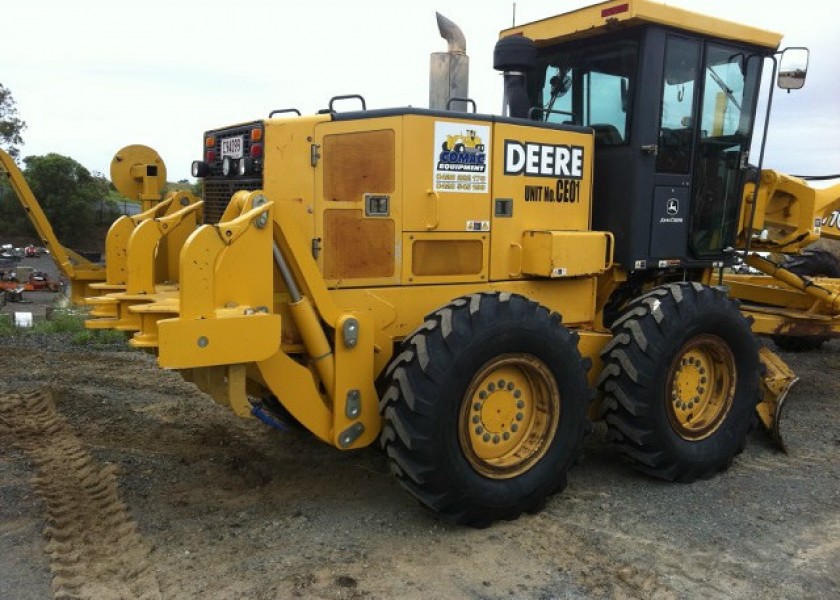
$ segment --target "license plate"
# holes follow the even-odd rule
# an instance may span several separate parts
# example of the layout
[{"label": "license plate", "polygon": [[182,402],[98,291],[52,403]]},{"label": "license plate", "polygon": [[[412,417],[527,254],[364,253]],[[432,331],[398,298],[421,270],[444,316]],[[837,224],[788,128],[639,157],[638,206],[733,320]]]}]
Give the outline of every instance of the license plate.
[{"label": "license plate", "polygon": [[223,138],[221,141],[221,158],[229,157],[234,158],[242,158],[244,145],[244,136],[238,136],[236,137]]}]

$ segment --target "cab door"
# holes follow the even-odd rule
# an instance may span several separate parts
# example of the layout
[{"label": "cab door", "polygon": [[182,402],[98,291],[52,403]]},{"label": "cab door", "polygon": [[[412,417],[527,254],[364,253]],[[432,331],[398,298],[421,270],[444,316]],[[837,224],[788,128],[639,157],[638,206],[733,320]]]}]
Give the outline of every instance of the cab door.
[{"label": "cab door", "polygon": [[645,146],[642,151],[656,156],[653,179],[650,254],[653,259],[699,261],[723,259],[723,250],[732,245],[736,234],[744,176],[753,124],[761,61],[763,57],[738,46],[689,38],[670,33],[666,38],[656,147]]},{"label": "cab door", "polygon": [[697,81],[702,47],[700,41],[669,34],[665,42],[665,54],[659,100],[660,110],[655,145],[641,145],[641,152],[651,158],[647,162],[654,165],[649,254],[651,258],[668,261],[678,261],[685,257],[687,248],[692,177],[693,156],[695,145],[697,102]]}]

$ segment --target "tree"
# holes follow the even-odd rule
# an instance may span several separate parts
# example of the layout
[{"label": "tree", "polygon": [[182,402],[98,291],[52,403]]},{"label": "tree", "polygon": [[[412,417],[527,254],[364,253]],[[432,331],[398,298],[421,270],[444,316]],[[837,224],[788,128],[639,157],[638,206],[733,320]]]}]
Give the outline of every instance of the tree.
[{"label": "tree", "polygon": [[26,128],[26,123],[17,116],[16,104],[9,89],[0,84],[0,146],[8,152],[12,158],[17,158],[19,154],[18,146],[24,143],[21,135],[22,131]]},{"label": "tree", "polygon": [[51,224],[56,235],[65,245],[77,247],[92,246],[92,238],[99,235],[97,227],[102,209],[99,205],[108,198],[108,182],[103,178],[94,177],[86,168],[73,159],[59,154],[52,153],[45,156],[29,156],[24,159],[24,174],[33,192]]}]

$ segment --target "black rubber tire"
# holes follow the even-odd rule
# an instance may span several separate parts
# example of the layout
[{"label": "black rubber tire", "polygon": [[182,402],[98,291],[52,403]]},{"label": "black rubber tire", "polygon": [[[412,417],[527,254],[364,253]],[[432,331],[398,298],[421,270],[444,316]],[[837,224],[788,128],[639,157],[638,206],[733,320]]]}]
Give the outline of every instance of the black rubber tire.
[{"label": "black rubber tire", "polygon": [[[604,366],[598,384],[604,395],[601,413],[606,422],[610,441],[636,469],[652,476],[671,481],[689,482],[710,477],[729,466],[732,459],[744,449],[748,432],[755,420],[755,410],[759,397],[759,381],[760,367],[757,342],[751,330],[749,320],[742,315],[736,303],[719,290],[696,283],[677,283],[657,287],[630,303],[626,311],[612,326],[613,339],[602,351]],[[686,344],[705,335],[711,335],[723,341],[732,353],[736,380],[731,406],[716,429],[703,439],[690,440],[676,431],[669,419],[668,375]]]},{"label": "black rubber tire", "polygon": [[[802,276],[821,277],[831,277],[840,278],[840,262],[834,255],[826,250],[804,250],[801,254],[787,257],[781,266],[796,274]],[[823,335],[803,336],[780,335],[770,336],[777,347],[785,351],[794,352],[804,352],[818,349],[831,338]]]},{"label": "black rubber tire", "polygon": [[[426,317],[424,324],[403,343],[386,374],[387,388],[379,405],[385,421],[379,441],[400,484],[424,505],[439,513],[446,521],[483,528],[500,519],[514,519],[524,512],[536,512],[544,506],[546,497],[565,488],[567,471],[576,463],[588,425],[586,410],[590,395],[586,374],[591,361],[581,359],[577,346],[577,336],[562,326],[560,315],[522,296],[503,293],[482,293],[460,298]],[[463,399],[475,374],[493,359],[511,353],[524,353],[537,358],[549,369],[558,386],[560,397],[559,420],[555,434],[544,454],[524,472],[506,479],[495,479],[481,474],[468,460],[459,440],[458,421]]]},{"label": "black rubber tire", "polygon": [[465,145],[462,143],[456,143],[453,149],[454,152],[459,153],[463,153],[465,150]]}]

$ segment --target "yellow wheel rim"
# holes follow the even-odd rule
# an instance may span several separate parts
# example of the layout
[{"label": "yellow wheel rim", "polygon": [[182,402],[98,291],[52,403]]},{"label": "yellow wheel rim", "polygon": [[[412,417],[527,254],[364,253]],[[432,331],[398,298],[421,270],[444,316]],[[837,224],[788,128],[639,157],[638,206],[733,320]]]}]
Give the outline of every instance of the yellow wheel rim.
[{"label": "yellow wheel rim", "polygon": [[559,421],[561,401],[558,387],[552,373],[542,361],[529,354],[508,354],[497,357],[485,364],[473,378],[462,401],[458,427],[460,444],[467,459],[476,471],[485,476],[497,479],[511,478],[527,471],[544,455],[555,436]]},{"label": "yellow wheel rim", "polygon": [[720,427],[732,406],[736,385],[736,372],[734,356],[728,345],[719,337],[712,335],[701,335],[690,340],[677,354],[668,375],[666,407],[669,421],[675,432],[684,439],[694,441],[708,437]]}]

